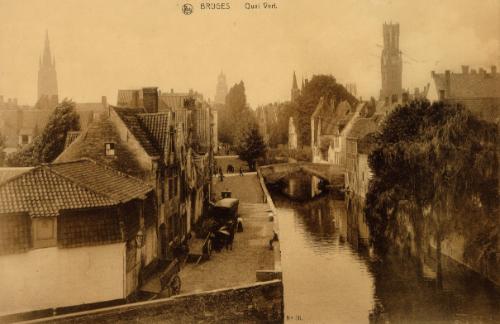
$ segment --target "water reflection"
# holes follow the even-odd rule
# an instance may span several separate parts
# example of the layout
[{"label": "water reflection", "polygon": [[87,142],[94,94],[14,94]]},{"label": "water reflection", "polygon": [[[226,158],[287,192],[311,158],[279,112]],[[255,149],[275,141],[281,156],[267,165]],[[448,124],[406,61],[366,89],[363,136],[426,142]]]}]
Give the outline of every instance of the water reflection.
[{"label": "water reflection", "polygon": [[438,288],[431,269],[436,269],[433,260],[426,260],[425,267],[416,261],[395,256],[376,257],[359,244],[359,234],[346,211],[345,202],[327,195],[308,201],[295,202],[277,192],[273,192],[273,198],[279,210],[280,234],[282,253],[283,277],[285,288],[285,314],[290,322],[296,321],[299,315],[304,323],[450,323],[481,323],[500,322],[500,294],[492,285],[475,274],[446,259],[443,263],[443,289]]}]

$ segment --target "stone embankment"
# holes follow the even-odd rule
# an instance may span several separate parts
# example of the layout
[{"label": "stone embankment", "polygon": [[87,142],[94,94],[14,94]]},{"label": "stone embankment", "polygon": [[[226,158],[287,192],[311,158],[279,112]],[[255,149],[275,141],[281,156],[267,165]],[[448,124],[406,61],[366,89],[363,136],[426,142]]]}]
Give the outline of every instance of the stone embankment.
[{"label": "stone embankment", "polygon": [[244,286],[193,294],[179,295],[175,297],[131,304],[78,313],[31,321],[25,323],[128,323],[133,322],[156,323],[237,323],[241,322],[250,323],[283,323],[283,287],[280,280],[273,280]]}]

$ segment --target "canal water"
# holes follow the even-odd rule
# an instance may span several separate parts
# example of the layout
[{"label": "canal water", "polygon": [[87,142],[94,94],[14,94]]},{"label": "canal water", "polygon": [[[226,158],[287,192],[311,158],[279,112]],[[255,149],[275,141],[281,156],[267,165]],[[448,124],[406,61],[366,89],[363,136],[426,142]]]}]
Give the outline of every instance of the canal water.
[{"label": "canal water", "polygon": [[299,188],[300,200],[292,200],[275,189],[270,192],[278,209],[285,301],[285,321],[291,323],[479,323],[500,323],[500,293],[495,287],[472,272],[448,260],[443,260],[443,278],[441,286],[437,285],[432,263],[425,266],[399,256],[378,256],[363,245],[356,228],[350,224],[352,218],[347,214],[344,201],[327,193],[315,198],[309,198],[306,188],[310,185],[310,179],[304,176],[298,176],[292,179],[292,187]]}]

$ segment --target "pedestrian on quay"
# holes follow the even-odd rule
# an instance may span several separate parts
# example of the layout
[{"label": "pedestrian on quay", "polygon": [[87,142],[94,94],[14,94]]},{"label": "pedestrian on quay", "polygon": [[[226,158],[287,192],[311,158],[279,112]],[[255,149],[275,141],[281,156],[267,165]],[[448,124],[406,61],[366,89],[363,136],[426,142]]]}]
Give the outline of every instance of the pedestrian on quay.
[{"label": "pedestrian on quay", "polygon": [[224,176],[222,170],[222,168],[219,168],[219,173],[220,181],[223,182]]},{"label": "pedestrian on quay", "polygon": [[243,176],[243,170],[241,166],[240,165],[239,172],[240,176]]}]

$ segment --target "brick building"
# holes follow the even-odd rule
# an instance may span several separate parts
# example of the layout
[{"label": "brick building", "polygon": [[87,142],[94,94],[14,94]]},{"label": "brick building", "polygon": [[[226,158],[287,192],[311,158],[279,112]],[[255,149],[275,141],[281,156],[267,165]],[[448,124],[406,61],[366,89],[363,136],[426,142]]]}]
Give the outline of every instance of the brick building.
[{"label": "brick building", "polygon": [[489,73],[484,69],[480,68],[478,71],[469,69],[469,66],[462,66],[461,73],[450,72],[448,69],[443,73],[437,73],[433,71],[431,74],[434,81],[433,96],[437,99],[453,104],[461,104],[471,111],[477,116],[492,122],[498,123],[500,120],[500,78],[496,66],[492,66]]}]

